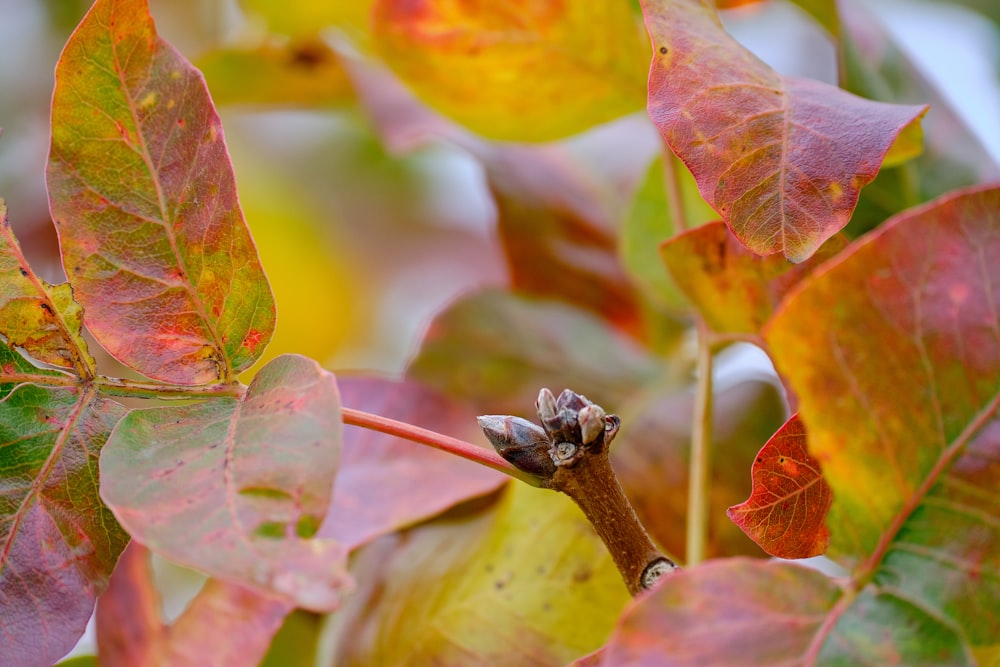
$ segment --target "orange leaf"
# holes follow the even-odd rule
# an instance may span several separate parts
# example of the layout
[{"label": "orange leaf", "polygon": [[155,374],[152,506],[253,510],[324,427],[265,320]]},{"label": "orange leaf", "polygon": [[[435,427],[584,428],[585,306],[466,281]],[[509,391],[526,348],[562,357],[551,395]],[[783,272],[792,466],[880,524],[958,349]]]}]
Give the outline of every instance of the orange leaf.
[{"label": "orange leaf", "polygon": [[829,541],[829,531],[824,522],[832,499],[831,491],[821,474],[819,462],[808,454],[805,428],[797,416],[793,416],[761,449],[752,467],[753,489],[747,501],[729,508],[727,514],[745,533],[771,555],[783,558],[806,558],[823,554]]}]

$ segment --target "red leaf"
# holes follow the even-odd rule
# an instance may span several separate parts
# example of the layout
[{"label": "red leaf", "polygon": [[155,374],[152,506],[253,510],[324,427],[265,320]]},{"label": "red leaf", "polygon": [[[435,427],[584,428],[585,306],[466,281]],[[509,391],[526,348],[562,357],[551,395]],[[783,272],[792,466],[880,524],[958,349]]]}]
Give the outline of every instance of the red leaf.
[{"label": "red leaf", "polygon": [[797,416],[793,416],[761,449],[752,467],[753,489],[749,499],[727,510],[728,517],[768,553],[779,558],[807,558],[824,553],[829,541],[829,531],[824,522],[832,499],[829,486],[822,477],[819,464],[808,452],[805,428]]},{"label": "red leaf", "polygon": [[286,601],[229,583],[213,580],[207,582],[172,626],[164,626],[161,619],[159,597],[153,585],[148,550],[133,541],[120,560],[107,591],[100,598],[97,609],[97,638],[101,667],[206,667],[259,664],[292,606]]},{"label": "red leaf", "polygon": [[927,107],[899,106],[863,100],[832,86],[812,81],[781,77],[731,38],[723,29],[712,7],[701,0],[644,0],[643,9],[655,50],[650,74],[648,112],[670,146],[694,174],[704,199],[714,207],[744,245],[758,254],[783,253],[790,261],[802,262],[849,221],[862,187],[873,179],[896,136],[924,114]]},{"label": "red leaf", "polygon": [[836,236],[823,245],[806,263],[796,266],[779,256],[761,257],[749,251],[733,237],[722,222],[714,222],[675,236],[661,246],[662,257],[674,280],[712,329],[721,332],[756,334],[767,321],[782,298],[795,284],[821,263],[841,250],[847,244],[844,236]]},{"label": "red leaf", "polygon": [[96,396],[92,389],[46,388],[23,383],[0,401],[0,634],[0,655],[5,664],[48,667],[70,650],[83,633],[97,597],[106,586],[118,556],[127,543],[127,536],[98,497],[98,456],[115,423],[127,412],[123,406]]},{"label": "red leaf", "polygon": [[270,362],[258,373],[243,399],[217,398],[186,406],[135,410],[117,427],[102,456],[103,496],[133,537],[163,556],[225,580],[282,595],[300,607],[326,611],[338,606],[340,589],[347,583],[343,568],[344,550],[332,540],[312,538],[325,516],[330,503],[341,438],[339,398],[334,377],[303,356],[285,355]]},{"label": "red leaf", "polygon": [[[333,538],[349,550],[379,536],[433,516],[458,503],[494,490],[507,480],[506,476],[438,450],[362,428],[349,427],[345,429],[340,468],[328,517],[319,534]],[[476,442],[484,441],[473,410],[449,399],[412,380],[396,382],[371,378],[340,377],[338,383],[343,403],[348,406]]]},{"label": "red leaf", "polygon": [[274,328],[274,302],[238,203],[235,182],[220,123],[200,73],[156,33],[145,0],[98,0],[69,40],[57,66],[52,109],[52,142],[47,173],[51,210],[59,234],[65,270],[84,309],[87,328],[114,357],[151,378],[185,385],[231,379],[258,359]]}]

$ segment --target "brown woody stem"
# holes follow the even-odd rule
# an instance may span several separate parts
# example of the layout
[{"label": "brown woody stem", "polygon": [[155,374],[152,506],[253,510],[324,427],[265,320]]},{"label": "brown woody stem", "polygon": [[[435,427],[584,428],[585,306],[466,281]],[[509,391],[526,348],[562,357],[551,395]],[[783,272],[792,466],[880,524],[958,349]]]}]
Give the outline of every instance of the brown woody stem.
[{"label": "brown woody stem", "polygon": [[536,405],[542,427],[521,418],[508,415],[488,415],[479,417],[480,425],[498,453],[517,467],[535,477],[539,486],[565,493],[579,506],[607,547],[630,593],[636,595],[652,586],[659,577],[675,570],[677,566],[655,546],[628,500],[610,464],[609,447],[620,426],[620,418],[609,414],[585,397],[567,389],[557,399],[546,387],[540,391]]},{"label": "brown woody stem", "polygon": [[553,476],[544,482],[543,486],[566,494],[576,502],[603,541],[611,555],[630,593],[634,596],[646,589],[663,573],[677,567],[654,544],[632,507],[611,467],[607,450],[583,456],[573,467],[559,467]]}]

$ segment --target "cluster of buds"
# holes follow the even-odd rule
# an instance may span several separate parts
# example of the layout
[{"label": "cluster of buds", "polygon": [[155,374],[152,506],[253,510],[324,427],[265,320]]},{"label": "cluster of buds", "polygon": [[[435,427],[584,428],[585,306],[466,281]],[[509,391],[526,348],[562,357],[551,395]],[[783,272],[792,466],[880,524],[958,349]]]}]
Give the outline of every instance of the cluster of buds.
[{"label": "cluster of buds", "polygon": [[508,415],[488,415],[479,417],[478,421],[485,434],[499,455],[519,469],[542,479],[549,479],[560,467],[572,466],[585,455],[604,453],[620,427],[620,419],[615,415],[607,415],[603,409],[583,396],[566,388],[557,399],[549,389],[544,388],[539,391],[536,407],[541,426],[522,418]]}]

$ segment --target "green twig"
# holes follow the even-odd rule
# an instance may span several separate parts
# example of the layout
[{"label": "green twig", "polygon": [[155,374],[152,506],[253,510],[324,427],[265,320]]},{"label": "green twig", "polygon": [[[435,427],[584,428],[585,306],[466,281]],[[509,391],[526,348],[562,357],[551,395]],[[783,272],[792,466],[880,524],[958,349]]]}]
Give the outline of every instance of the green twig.
[{"label": "green twig", "polygon": [[663,179],[668,211],[675,229],[681,232],[686,231],[690,228],[686,213],[681,189],[679,167],[677,163],[678,159],[664,140],[662,146]]},{"label": "green twig", "polygon": [[689,474],[689,484],[686,538],[686,563],[690,567],[704,560],[708,535],[709,491],[711,472],[712,404],[712,375],[713,371],[712,344],[708,328],[702,319],[697,319],[697,338],[696,381]]}]

